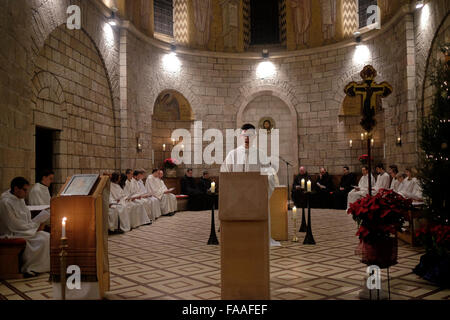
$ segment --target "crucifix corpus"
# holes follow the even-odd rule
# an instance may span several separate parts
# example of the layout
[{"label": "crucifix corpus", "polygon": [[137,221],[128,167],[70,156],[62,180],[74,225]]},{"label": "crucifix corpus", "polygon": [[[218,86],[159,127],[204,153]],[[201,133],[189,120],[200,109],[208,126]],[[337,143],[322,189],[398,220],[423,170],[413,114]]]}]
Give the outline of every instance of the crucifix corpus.
[{"label": "crucifix corpus", "polygon": [[362,118],[360,123],[363,129],[368,133],[367,138],[368,160],[368,166],[369,172],[368,179],[369,195],[371,195],[371,141],[372,135],[371,133],[376,124],[375,115],[377,97],[385,98],[393,92],[393,88],[389,83],[385,82],[378,84],[373,80],[377,75],[377,71],[370,65],[366,65],[360,73],[360,75],[363,80],[361,83],[351,82],[344,89],[345,94],[351,97],[361,96],[362,100],[362,111],[361,109]]}]

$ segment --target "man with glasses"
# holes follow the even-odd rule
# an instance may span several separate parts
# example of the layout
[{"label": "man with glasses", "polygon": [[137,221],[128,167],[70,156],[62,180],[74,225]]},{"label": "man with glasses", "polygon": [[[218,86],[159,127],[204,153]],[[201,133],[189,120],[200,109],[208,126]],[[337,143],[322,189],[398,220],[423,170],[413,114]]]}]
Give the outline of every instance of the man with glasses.
[{"label": "man with glasses", "polygon": [[28,193],[30,186],[28,181],[22,177],[16,177],[11,181],[10,190],[5,191],[0,198],[0,238],[24,238],[26,241],[26,247],[22,256],[23,263],[21,267],[21,271],[26,274],[31,275],[50,271],[50,234],[41,230],[44,228],[44,224],[39,223],[37,219],[31,219],[31,212],[27,207],[24,200]]}]

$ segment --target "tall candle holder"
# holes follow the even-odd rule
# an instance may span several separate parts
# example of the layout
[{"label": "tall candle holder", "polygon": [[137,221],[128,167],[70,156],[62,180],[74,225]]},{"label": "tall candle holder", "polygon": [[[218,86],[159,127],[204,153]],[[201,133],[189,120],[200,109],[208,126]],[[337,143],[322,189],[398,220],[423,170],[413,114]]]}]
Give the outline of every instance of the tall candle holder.
[{"label": "tall candle holder", "polygon": [[311,222],[311,213],[310,200],[311,192],[307,192],[307,200],[308,216],[307,229],[305,238],[303,244],[315,245],[316,244],[312,233]]},{"label": "tall candle holder", "polygon": [[293,242],[298,242],[299,240],[296,233],[297,233],[297,220],[295,214],[296,214],[293,210],[292,214],[292,218],[294,223],[294,235],[292,241]]},{"label": "tall candle holder", "polygon": [[[298,231],[298,232],[302,233],[307,231],[307,226],[305,212],[305,204],[303,200],[302,203],[302,218],[301,225]],[[305,192],[304,187],[302,187],[302,192]]]},{"label": "tall candle holder", "polygon": [[66,285],[66,268],[67,250],[68,246],[67,241],[67,237],[63,236],[60,241],[60,249],[61,249],[59,254],[60,260],[60,274],[61,288],[61,292],[62,300],[66,300],[66,289],[65,291]]}]

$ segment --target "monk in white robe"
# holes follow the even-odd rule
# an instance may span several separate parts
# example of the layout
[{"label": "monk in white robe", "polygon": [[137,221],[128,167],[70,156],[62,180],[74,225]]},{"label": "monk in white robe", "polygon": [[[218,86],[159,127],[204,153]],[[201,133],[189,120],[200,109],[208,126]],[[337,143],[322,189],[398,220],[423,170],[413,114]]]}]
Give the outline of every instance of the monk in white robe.
[{"label": "monk in white robe", "polygon": [[384,170],[384,168],[383,164],[379,164],[376,166],[376,170],[378,174],[378,176],[375,185],[373,189],[373,194],[379,193],[378,192],[382,189],[386,189],[386,190],[390,188],[390,177],[388,173]]},{"label": "monk in white robe", "polygon": [[161,216],[161,210],[159,200],[149,194],[142,180],[144,176],[144,172],[139,170],[135,170],[133,174],[133,178],[131,179],[128,196],[131,197],[137,198],[136,202],[137,201],[144,204],[148,215],[151,220],[154,220]]},{"label": "monk in white robe", "polygon": [[161,214],[164,215],[175,213],[177,209],[177,200],[175,195],[170,192],[172,191],[168,189],[162,179],[163,175],[163,171],[155,169],[147,178],[145,185],[149,194],[158,199],[160,203],[161,210]]},{"label": "monk in white robe", "polygon": [[[224,162],[221,167],[221,172],[260,172],[268,176],[268,198],[270,203],[270,198],[277,184],[276,170],[269,165],[263,165],[257,158],[260,151],[254,146],[256,139],[256,134],[255,127],[250,124],[244,124],[241,129],[241,133],[240,146],[229,152]],[[269,246],[282,246],[279,242],[274,240],[271,236],[270,223],[270,211],[268,213],[269,239]],[[270,204],[268,204],[268,208],[270,209]]]},{"label": "monk in white robe", "polygon": [[[349,192],[347,202],[347,209],[349,208],[350,204],[355,202],[360,199],[364,197],[368,194],[369,187],[368,186],[368,167],[364,166],[362,168],[362,173],[363,175],[360,180],[357,187],[356,187],[351,191]],[[371,182],[375,184],[375,180],[372,174],[371,176]]]},{"label": "monk in white robe", "polygon": [[398,192],[399,193],[406,198],[419,201],[423,200],[422,189],[420,185],[420,183],[418,179],[414,177],[411,169],[407,168],[406,171],[406,175],[403,180],[402,185],[402,186]]},{"label": "monk in white robe", "polygon": [[389,168],[388,172],[392,179],[391,182],[390,187],[389,189],[394,191],[397,192],[398,192],[400,184],[400,182],[397,178],[398,173],[399,173],[397,165],[391,165]]},{"label": "monk in white robe", "polygon": [[118,228],[125,232],[129,231],[133,228],[139,227],[139,226],[151,223],[143,204],[135,202],[132,198],[129,198],[119,184],[119,174],[113,173],[111,177],[110,192],[109,224],[110,231],[114,231]]},{"label": "monk in white robe", "polygon": [[33,186],[30,191],[28,195],[28,205],[46,205],[50,206],[51,195],[50,194],[49,188],[54,179],[54,172],[49,170],[45,170],[42,174],[40,181]]},{"label": "monk in white robe", "polygon": [[0,198],[0,238],[24,238],[26,241],[26,246],[22,256],[23,263],[21,267],[21,272],[30,274],[48,272],[50,271],[50,234],[41,230],[44,225],[33,221],[31,218],[31,214],[24,201],[29,189],[29,184],[27,180],[21,177],[17,177],[12,180],[11,185],[11,189],[3,193]]}]

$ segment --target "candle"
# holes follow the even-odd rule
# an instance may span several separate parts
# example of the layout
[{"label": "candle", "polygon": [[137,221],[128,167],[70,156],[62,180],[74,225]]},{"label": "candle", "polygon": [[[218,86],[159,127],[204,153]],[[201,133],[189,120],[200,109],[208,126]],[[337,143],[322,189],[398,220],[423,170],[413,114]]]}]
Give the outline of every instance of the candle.
[{"label": "candle", "polygon": [[361,133],[361,140],[364,140],[364,135],[365,134]]},{"label": "candle", "polygon": [[292,210],[293,214],[293,219],[296,219],[296,215],[297,209],[295,205]]},{"label": "candle", "polygon": [[66,236],[66,222],[67,218],[65,216],[62,220],[62,238],[65,238]]},{"label": "candle", "polygon": [[364,134],[365,138],[367,138],[368,133],[366,131]]},{"label": "candle", "polygon": [[352,148],[352,141],[350,138],[349,143],[349,147]]},{"label": "candle", "polygon": [[212,182],[211,185],[211,192],[214,193],[215,191],[215,182]]},{"label": "candle", "polygon": [[173,145],[175,145],[175,139],[174,138],[170,139],[172,140]]},{"label": "candle", "polygon": [[163,144],[163,151],[166,151],[166,146],[167,145]]},{"label": "candle", "polygon": [[305,187],[305,179],[301,179],[301,188],[304,189]]},{"label": "candle", "polygon": [[308,180],[307,185],[307,192],[311,192],[311,180]]},{"label": "candle", "polygon": [[184,149],[184,144],[182,144],[181,147],[181,149]]},{"label": "candle", "polygon": [[371,141],[371,145],[373,148],[374,144],[374,139],[372,137]]}]

